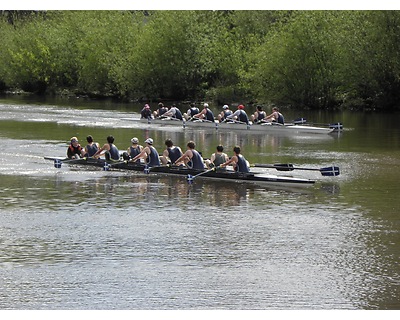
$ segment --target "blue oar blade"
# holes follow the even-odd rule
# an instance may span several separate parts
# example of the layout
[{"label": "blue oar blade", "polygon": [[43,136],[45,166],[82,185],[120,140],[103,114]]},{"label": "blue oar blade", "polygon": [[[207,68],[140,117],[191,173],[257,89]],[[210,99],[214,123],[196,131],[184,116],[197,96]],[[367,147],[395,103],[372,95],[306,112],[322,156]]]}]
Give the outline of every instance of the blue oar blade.
[{"label": "blue oar blade", "polygon": [[307,123],[307,122],[306,118],[299,118],[297,119],[296,119],[292,122],[296,125],[303,124]]},{"label": "blue oar blade", "polygon": [[329,123],[329,128],[338,130],[342,130],[343,128],[343,124],[339,122],[338,123],[330,124]]},{"label": "blue oar blade", "polygon": [[340,174],[340,170],[339,167],[333,166],[331,167],[321,168],[320,171],[323,176],[338,176]]},{"label": "blue oar blade", "polygon": [[57,168],[61,168],[62,164],[61,160],[57,159],[55,159],[54,162],[54,167]]},{"label": "blue oar blade", "polygon": [[192,184],[194,179],[194,177],[190,174],[188,174],[187,177],[188,184]]}]

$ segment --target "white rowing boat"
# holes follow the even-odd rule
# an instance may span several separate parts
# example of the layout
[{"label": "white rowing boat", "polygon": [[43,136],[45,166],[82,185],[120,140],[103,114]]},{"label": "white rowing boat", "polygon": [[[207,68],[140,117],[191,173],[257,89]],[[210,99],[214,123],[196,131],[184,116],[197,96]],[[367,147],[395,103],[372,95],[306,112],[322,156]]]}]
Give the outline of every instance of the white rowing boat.
[{"label": "white rowing boat", "polygon": [[254,124],[248,124],[237,121],[225,122],[219,123],[216,119],[214,122],[201,120],[189,121],[183,121],[167,117],[162,119],[136,119],[142,123],[146,123],[152,126],[154,125],[161,126],[179,126],[183,128],[195,128],[223,130],[238,130],[254,132],[274,133],[283,134],[328,134],[340,131],[343,129],[343,125],[340,123],[328,125],[327,127],[309,125],[305,124],[296,124],[296,122],[285,124],[284,125],[273,122],[265,122]]}]

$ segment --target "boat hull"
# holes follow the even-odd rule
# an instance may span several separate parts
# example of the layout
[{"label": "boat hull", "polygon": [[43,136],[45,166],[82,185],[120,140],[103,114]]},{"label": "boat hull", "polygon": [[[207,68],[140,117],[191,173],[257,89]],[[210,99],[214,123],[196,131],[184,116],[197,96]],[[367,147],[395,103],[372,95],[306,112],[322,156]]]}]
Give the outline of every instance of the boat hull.
[{"label": "boat hull", "polygon": [[277,123],[272,123],[250,124],[235,122],[221,122],[223,123],[208,121],[184,121],[168,118],[163,119],[140,119],[140,122],[149,124],[149,125],[172,126],[187,128],[204,128],[220,130],[235,130],[270,133],[291,134],[329,134],[335,132],[336,128],[327,128],[314,126],[289,124],[282,125]]},{"label": "boat hull", "polygon": [[[222,181],[228,181],[238,183],[247,183],[261,185],[309,186],[315,184],[314,180],[290,177],[272,175],[249,173],[240,173],[232,171],[211,171],[192,169],[176,166],[164,166],[150,167],[150,168],[143,164],[139,164],[123,161],[108,162],[102,159],[83,158],[74,160],[56,157],[44,157],[44,159],[54,161],[54,165],[59,168],[56,164],[63,163],[70,165],[76,165],[100,167],[106,170],[113,169],[132,171],[145,174],[171,175],[178,176],[194,177],[194,179],[208,179]],[[201,173],[198,177],[195,176]]]}]

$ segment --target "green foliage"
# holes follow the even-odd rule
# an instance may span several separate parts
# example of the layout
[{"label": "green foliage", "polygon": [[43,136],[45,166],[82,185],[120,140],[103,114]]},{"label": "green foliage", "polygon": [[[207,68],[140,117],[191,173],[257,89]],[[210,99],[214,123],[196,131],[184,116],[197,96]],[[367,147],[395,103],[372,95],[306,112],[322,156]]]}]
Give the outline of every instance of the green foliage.
[{"label": "green foliage", "polygon": [[149,11],[49,11],[45,12],[15,11],[1,11],[0,16],[0,90],[15,88],[41,93],[57,92],[65,89],[79,93],[138,99],[182,99],[213,100],[220,104],[236,101],[266,103],[312,108],[356,107],[390,109],[400,106],[400,13],[396,11]]}]

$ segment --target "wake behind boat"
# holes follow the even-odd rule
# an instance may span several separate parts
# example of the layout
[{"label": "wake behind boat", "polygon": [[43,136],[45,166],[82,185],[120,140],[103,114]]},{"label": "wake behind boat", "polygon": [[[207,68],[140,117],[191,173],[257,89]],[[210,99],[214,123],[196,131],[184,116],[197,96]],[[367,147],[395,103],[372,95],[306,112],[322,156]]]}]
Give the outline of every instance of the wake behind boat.
[{"label": "wake behind boat", "polygon": [[147,174],[172,175],[184,176],[188,177],[188,181],[193,180],[193,177],[198,177],[204,179],[208,179],[222,181],[228,181],[238,183],[247,183],[259,185],[309,186],[315,184],[314,180],[299,178],[282,176],[253,173],[242,173],[233,171],[205,170],[190,169],[186,167],[176,166],[163,166],[149,167],[145,164],[141,164],[124,161],[106,161],[102,159],[86,158],[76,159],[72,159],[56,157],[44,157],[45,160],[53,161],[56,168],[61,168],[62,164],[100,167],[104,170],[108,170],[113,169],[133,171],[139,173]]}]

